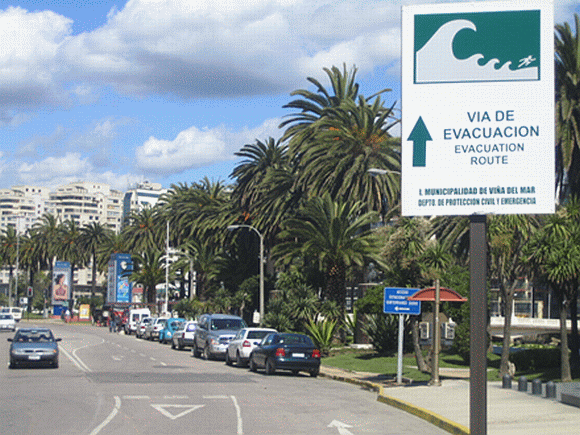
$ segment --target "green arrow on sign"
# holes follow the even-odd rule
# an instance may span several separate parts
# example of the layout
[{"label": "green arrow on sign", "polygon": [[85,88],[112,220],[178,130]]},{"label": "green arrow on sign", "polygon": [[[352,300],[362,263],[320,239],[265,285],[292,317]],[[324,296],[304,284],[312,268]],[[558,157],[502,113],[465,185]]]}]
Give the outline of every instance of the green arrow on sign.
[{"label": "green arrow on sign", "polygon": [[413,167],[426,167],[426,142],[433,140],[424,122],[420,116],[407,140],[413,141]]}]

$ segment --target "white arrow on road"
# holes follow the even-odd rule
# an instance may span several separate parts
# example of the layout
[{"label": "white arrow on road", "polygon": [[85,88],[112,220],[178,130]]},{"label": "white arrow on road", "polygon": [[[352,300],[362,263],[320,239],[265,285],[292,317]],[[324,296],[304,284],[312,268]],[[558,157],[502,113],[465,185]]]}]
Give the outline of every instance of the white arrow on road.
[{"label": "white arrow on road", "polygon": [[[174,420],[187,414],[197,409],[204,407],[206,405],[190,405],[168,404],[151,404],[152,407],[160,412],[164,415],[172,420]],[[178,414],[173,414],[165,408],[173,408],[186,409]]]},{"label": "white arrow on road", "polygon": [[351,428],[353,427],[342,422],[335,420],[334,420],[327,426],[330,427],[336,427],[338,430],[339,435],[354,435],[346,428]]}]

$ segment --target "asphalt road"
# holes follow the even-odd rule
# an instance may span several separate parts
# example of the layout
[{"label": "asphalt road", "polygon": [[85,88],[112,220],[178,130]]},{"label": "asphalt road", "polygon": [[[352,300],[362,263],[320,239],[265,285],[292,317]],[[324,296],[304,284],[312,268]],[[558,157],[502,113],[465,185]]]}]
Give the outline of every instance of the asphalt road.
[{"label": "asphalt road", "polygon": [[[4,434],[103,434],[172,434],[273,434],[277,435],[320,434],[356,435],[363,434],[415,434],[434,435],[447,433],[422,420],[376,401],[376,395],[357,386],[322,378],[312,378],[306,375],[250,373],[247,369],[226,366],[222,361],[205,361],[191,357],[191,351],[172,350],[169,345],[140,340],[135,337],[109,333],[108,329],[90,326],[39,322],[44,326],[51,327],[56,336],[63,339],[60,345],[60,368],[8,369],[9,332],[0,334],[0,353],[5,360],[0,369],[0,432]],[[22,321],[22,326],[33,325]]]}]

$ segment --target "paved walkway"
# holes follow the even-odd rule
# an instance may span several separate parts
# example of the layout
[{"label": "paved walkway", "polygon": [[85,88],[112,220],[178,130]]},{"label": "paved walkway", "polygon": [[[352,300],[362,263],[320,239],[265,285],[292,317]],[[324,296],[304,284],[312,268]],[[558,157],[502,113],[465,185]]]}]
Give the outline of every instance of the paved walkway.
[{"label": "paved walkway", "polygon": [[[441,371],[442,385],[438,387],[409,383],[402,386],[396,385],[393,380],[384,376],[368,373],[353,372],[322,366],[321,375],[334,379],[357,384],[377,392],[379,401],[397,407],[427,420],[451,433],[460,434],[469,434],[470,395],[468,378],[468,372],[462,370],[456,373]],[[564,404],[559,401],[561,388],[566,388],[569,384],[562,386],[557,383],[557,399],[548,399],[543,396],[531,395],[531,382],[528,392],[517,391],[517,381],[512,381],[512,389],[503,389],[500,382],[489,382],[487,390],[487,434],[492,435],[506,434],[513,435],[548,434],[573,434],[580,433],[580,408]]]}]

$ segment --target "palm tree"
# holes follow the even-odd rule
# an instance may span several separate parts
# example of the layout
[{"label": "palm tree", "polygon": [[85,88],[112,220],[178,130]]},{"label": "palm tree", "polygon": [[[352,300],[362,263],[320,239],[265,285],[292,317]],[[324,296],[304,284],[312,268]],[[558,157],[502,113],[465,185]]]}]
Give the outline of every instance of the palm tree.
[{"label": "palm tree", "polygon": [[[534,234],[526,247],[525,256],[530,272],[538,274],[541,279],[545,280],[558,298],[560,314],[561,378],[563,382],[572,380],[568,341],[568,333],[566,324],[569,307],[576,303],[579,280],[580,266],[580,215],[577,201],[573,201],[569,207],[562,207],[554,214],[547,217],[543,226]],[[577,323],[577,319],[572,317],[572,324]],[[573,329],[572,334],[578,334],[577,329]],[[576,349],[575,359],[578,354]]]},{"label": "palm tree", "polygon": [[55,215],[46,212],[31,228],[31,236],[35,243],[40,256],[43,267],[48,267],[51,278],[53,273],[54,259],[56,255],[60,238],[59,225],[58,221]]},{"label": "palm tree", "polygon": [[133,255],[134,271],[130,277],[131,281],[138,283],[143,285],[145,299],[148,304],[155,304],[157,300],[156,286],[164,282],[166,277],[165,264],[163,260],[161,259],[164,254],[160,251],[153,251],[147,250],[140,254]]},{"label": "palm tree", "polygon": [[375,234],[368,232],[369,225],[378,219],[377,213],[373,212],[363,213],[364,204],[360,202],[352,204],[340,201],[335,202],[331,199],[329,193],[320,198],[311,198],[296,217],[287,219],[283,224],[283,230],[279,236],[283,241],[274,248],[274,253],[280,257],[283,262],[291,262],[296,255],[305,258],[315,258],[326,279],[325,295],[330,299],[335,301],[342,311],[345,306],[347,270],[351,269],[356,266],[362,268],[366,261],[376,261],[380,264],[378,240]]},{"label": "palm tree", "polygon": [[500,368],[500,377],[508,373],[509,369],[508,365],[511,340],[511,323],[513,303],[515,291],[524,273],[524,265],[522,252],[537,224],[535,219],[526,215],[495,215],[490,217],[488,230],[490,263],[489,267],[491,278],[497,281],[499,288],[504,316],[503,341]]},{"label": "palm tree", "polygon": [[[555,67],[556,83],[556,121],[557,131],[556,133],[558,158],[558,181],[559,195],[561,200],[570,195],[580,196],[580,48],[580,17],[575,13],[575,35],[568,23],[556,25],[555,49],[556,63]],[[563,184],[567,181],[567,186]]]},{"label": "palm tree", "polygon": [[94,298],[96,293],[96,288],[98,264],[98,249],[112,236],[112,231],[108,228],[97,222],[91,222],[88,224],[81,228],[80,240],[80,245],[82,249],[90,253],[90,261],[92,268],[92,275],[91,298]]},{"label": "palm tree", "polygon": [[[19,239],[19,237],[14,226],[9,226],[3,230],[0,236],[0,255],[2,259],[3,264],[8,264],[9,270],[9,284],[13,281],[14,266],[16,262]],[[14,292],[14,297],[16,296],[17,288]]]},{"label": "palm tree", "polygon": [[164,235],[165,225],[160,226],[157,221],[157,217],[159,213],[159,207],[153,207],[151,208],[147,207],[138,212],[133,212],[129,218],[129,224],[125,226],[122,233],[125,241],[125,245],[129,252],[138,253],[140,254],[149,251],[154,251],[159,250],[159,247],[165,245]]},{"label": "palm tree", "polygon": [[70,263],[71,269],[70,294],[72,299],[74,283],[74,272],[77,266],[85,264],[87,257],[86,253],[83,249],[79,249],[81,245],[81,228],[77,222],[73,219],[70,219],[63,222],[59,227],[60,238],[57,244],[58,246],[57,255]]}]

